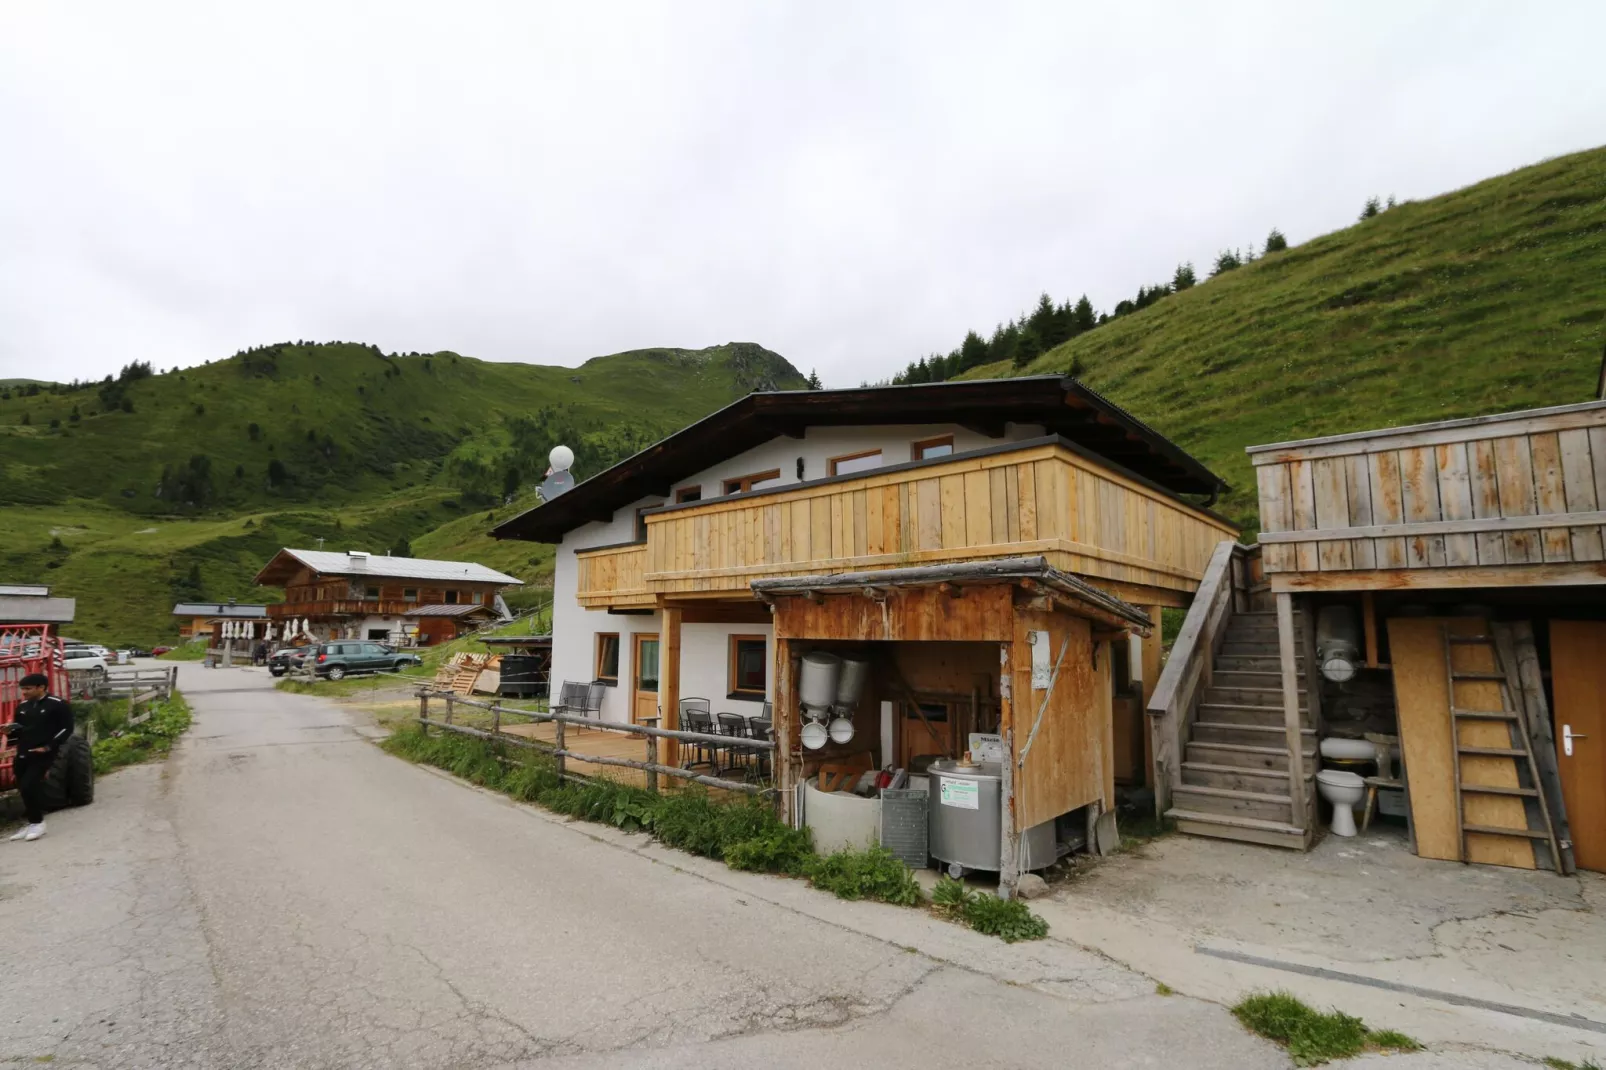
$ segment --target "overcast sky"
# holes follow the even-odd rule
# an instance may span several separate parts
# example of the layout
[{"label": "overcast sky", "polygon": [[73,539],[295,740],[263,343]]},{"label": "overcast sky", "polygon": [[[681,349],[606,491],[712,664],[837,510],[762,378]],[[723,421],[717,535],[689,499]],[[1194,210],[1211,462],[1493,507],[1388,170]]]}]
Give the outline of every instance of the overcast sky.
[{"label": "overcast sky", "polygon": [[799,3],[197,3],[4,0],[0,27],[0,377],[90,378],[143,358],[165,369],[284,339],[359,340],[397,351],[451,349],[485,359],[567,364],[629,348],[757,341],[837,386],[880,377],[1025,309],[1041,290],[1107,307],[1189,258],[1203,268],[1220,248],[1259,242],[1274,224],[1295,243],[1352,222],[1368,195],[1422,198],[1541,159],[1606,142],[1606,3],[1069,4]]}]

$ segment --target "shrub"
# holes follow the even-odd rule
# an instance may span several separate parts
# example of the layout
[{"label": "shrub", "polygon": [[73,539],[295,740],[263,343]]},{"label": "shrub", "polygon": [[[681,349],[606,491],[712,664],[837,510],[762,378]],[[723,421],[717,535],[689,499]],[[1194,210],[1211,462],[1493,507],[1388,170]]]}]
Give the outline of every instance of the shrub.
[{"label": "shrub", "polygon": [[1403,1051],[1417,1050],[1421,1046],[1413,1039],[1394,1030],[1370,1032],[1361,1019],[1335,1010],[1329,1013],[1317,1012],[1287,991],[1252,994],[1233,1007],[1233,1013],[1244,1026],[1257,1034],[1285,1045],[1296,1066],[1316,1066],[1334,1059],[1353,1057],[1370,1048]]},{"label": "shrub", "polygon": [[828,856],[813,858],[805,868],[805,873],[812,885],[849,900],[870,899],[902,905],[915,905],[922,899],[919,887],[911,871],[885,847],[878,846],[862,850],[842,850]]},{"label": "shrub", "polygon": [[176,694],[153,708],[151,718],[126,732],[127,703],[106,704],[108,710],[95,709],[91,715],[100,731],[103,723],[110,726],[109,734],[97,739],[92,748],[93,765],[97,776],[126,765],[164,756],[170,751],[173,741],[189,727],[192,715],[182,696]]},{"label": "shrub", "polygon": [[1047,935],[1048,925],[1042,918],[1032,913],[1023,899],[1004,900],[988,893],[976,893],[962,910],[965,921],[978,932],[999,937],[1008,943],[1024,940],[1043,939]]}]

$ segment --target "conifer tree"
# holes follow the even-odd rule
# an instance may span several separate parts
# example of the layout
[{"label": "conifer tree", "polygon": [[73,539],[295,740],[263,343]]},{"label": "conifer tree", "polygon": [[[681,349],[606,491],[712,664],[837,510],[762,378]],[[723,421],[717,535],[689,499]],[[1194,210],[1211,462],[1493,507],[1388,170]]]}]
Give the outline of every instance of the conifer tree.
[{"label": "conifer tree", "polygon": [[1286,238],[1275,226],[1270,232],[1265,243],[1265,255],[1286,250],[1288,246]]},{"label": "conifer tree", "polygon": [[811,369],[807,379],[807,388],[811,390],[818,390],[822,389],[822,383],[815,370]]},{"label": "conifer tree", "polygon": [[1079,334],[1094,328],[1099,321],[1088,297],[1084,294],[1079,299],[1073,310],[1073,325],[1075,334]]}]

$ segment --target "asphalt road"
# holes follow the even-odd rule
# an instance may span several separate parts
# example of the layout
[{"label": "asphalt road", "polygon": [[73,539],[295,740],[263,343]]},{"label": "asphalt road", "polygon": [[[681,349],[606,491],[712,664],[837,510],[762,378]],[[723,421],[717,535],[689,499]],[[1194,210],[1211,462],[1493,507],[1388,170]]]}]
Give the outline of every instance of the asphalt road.
[{"label": "asphalt road", "polygon": [[1220,1006],[1156,993],[1151,980],[1055,939],[1011,947],[906,909],[839,901],[792,881],[741,874],[596,826],[566,822],[387,756],[334,704],[272,691],[265,673],[184,666],[180,680],[197,714],[195,726],[166,764],[129,769],[102,780],[94,806],[54,815],[39,843],[0,843],[0,1066],[185,1067],[819,1066],[1285,1067],[1283,1053],[1241,1031]]}]

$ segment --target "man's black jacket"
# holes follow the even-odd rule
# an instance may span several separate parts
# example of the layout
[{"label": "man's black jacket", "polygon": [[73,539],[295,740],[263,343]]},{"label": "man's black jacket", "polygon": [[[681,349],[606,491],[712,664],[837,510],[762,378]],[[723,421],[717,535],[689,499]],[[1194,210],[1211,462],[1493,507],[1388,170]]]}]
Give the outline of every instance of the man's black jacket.
[{"label": "man's black jacket", "polygon": [[73,733],[74,721],[70,706],[67,702],[54,696],[47,695],[39,699],[22,702],[18,707],[11,730],[11,742],[20,751],[27,751],[40,747],[55,747],[60,745]]}]

